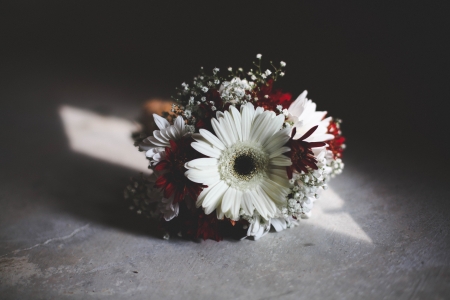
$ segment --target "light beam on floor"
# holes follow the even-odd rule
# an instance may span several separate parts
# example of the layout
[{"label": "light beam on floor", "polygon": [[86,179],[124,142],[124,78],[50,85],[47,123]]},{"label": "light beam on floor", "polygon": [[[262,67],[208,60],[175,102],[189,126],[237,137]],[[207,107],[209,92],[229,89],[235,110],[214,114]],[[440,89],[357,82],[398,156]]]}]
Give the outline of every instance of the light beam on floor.
[{"label": "light beam on floor", "polygon": [[70,147],[73,151],[87,155],[94,158],[125,167],[133,169],[140,172],[151,173],[148,167],[148,163],[143,152],[139,152],[133,145],[133,141],[131,137],[131,133],[137,130],[138,126],[129,121],[117,117],[107,116],[103,116],[89,111],[65,105],[59,107],[59,114],[63,122],[65,132],[68,138]]}]

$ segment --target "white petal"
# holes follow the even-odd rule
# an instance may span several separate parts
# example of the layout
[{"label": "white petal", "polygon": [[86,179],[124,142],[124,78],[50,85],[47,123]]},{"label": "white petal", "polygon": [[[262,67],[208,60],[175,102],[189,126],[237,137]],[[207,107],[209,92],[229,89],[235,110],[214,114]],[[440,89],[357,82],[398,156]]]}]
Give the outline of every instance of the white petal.
[{"label": "white petal", "polygon": [[158,127],[160,129],[166,128],[170,126],[170,123],[164,118],[156,114],[153,114],[154,119],[155,123]]},{"label": "white petal", "polygon": [[272,201],[278,204],[284,204],[286,201],[286,197],[289,193],[289,189],[280,185],[268,178],[266,178],[261,186],[262,190],[267,194]]},{"label": "white petal", "polygon": [[287,228],[286,224],[286,220],[285,220],[281,218],[273,218],[275,219],[271,219],[271,224],[277,232],[279,232]]},{"label": "white petal", "polygon": [[273,158],[291,150],[289,147],[283,146],[285,147],[280,147],[280,148],[270,153],[269,158]]},{"label": "white petal", "polygon": [[270,164],[276,166],[288,166],[292,165],[291,159],[283,155],[280,155],[276,157],[270,159]]},{"label": "white petal", "polygon": [[166,142],[162,142],[157,139],[153,136],[151,136],[147,138],[152,144],[152,145],[162,147],[169,147],[167,146],[171,145]]},{"label": "white petal", "polygon": [[291,129],[285,128],[276,133],[269,139],[264,143],[263,142],[263,147],[265,148],[267,152],[271,153],[277,150],[282,146],[283,146],[287,143],[290,138],[289,134],[290,130]]},{"label": "white petal", "polygon": [[[270,218],[274,217],[276,210],[277,209],[275,204],[270,198],[265,191],[264,192],[260,186],[258,186],[256,190],[258,194],[258,198],[260,199],[260,202],[264,207],[266,211],[266,215],[265,219],[267,220]],[[263,216],[262,213],[261,216]]]},{"label": "white petal", "polygon": [[198,207],[202,206],[202,204],[206,196],[212,189],[213,188],[218,184],[218,182],[215,184],[211,185],[207,188],[204,188],[200,194],[199,195],[196,202],[196,206]]},{"label": "white petal", "polygon": [[209,144],[202,142],[194,142],[190,144],[194,149],[203,154],[207,156],[215,158],[219,158],[221,153],[218,149],[213,147]]},{"label": "white petal", "polygon": [[[237,142],[238,140],[238,136],[236,126],[233,119],[231,115],[228,111],[225,111],[224,116],[224,120],[223,124],[226,129],[227,129],[228,135],[232,143],[233,144]],[[222,123],[222,122],[223,121],[219,122]]]},{"label": "white petal", "polygon": [[305,141],[310,142],[321,142],[330,140],[334,139],[334,135],[330,134],[324,134],[316,135],[314,134],[312,135],[306,139],[305,140]]},{"label": "white petal", "polygon": [[242,137],[241,120],[241,115],[239,111],[233,106],[230,106],[230,109],[237,132],[239,141],[242,141]]},{"label": "white petal", "polygon": [[254,120],[251,129],[250,136],[250,140],[255,141],[259,141],[259,138],[263,132],[267,129],[267,125],[271,118],[269,112],[264,112],[264,113],[257,115]]},{"label": "white petal", "polygon": [[223,112],[219,111],[216,112],[216,117],[217,119],[221,118],[225,117],[224,116]]},{"label": "white petal", "polygon": [[194,169],[190,169],[185,172],[185,176],[190,180],[197,183],[200,183],[208,185],[214,184],[218,181],[220,181],[220,176],[217,170],[217,168],[213,169],[203,170]]},{"label": "white petal", "polygon": [[215,158],[199,158],[190,161],[185,164],[185,167],[188,169],[197,169],[201,170],[215,168],[213,167],[217,168],[217,166],[218,160]]},{"label": "white petal", "polygon": [[265,143],[266,140],[270,138],[277,132],[281,129],[285,119],[284,115],[278,115],[270,120],[268,125],[266,129],[261,136],[260,141],[261,144]]},{"label": "white petal", "polygon": [[[231,141],[228,136],[226,131],[217,120],[213,118],[211,121],[212,126],[216,134],[220,141],[222,141],[225,146],[228,147],[232,145]],[[223,120],[223,118],[220,119]]]},{"label": "white petal", "polygon": [[233,202],[232,213],[232,219],[236,221],[239,220],[240,216],[239,214],[241,205],[242,197],[243,193],[241,191],[237,190],[236,191],[235,201]]},{"label": "white petal", "polygon": [[251,196],[248,194],[252,192],[251,191],[249,192],[243,192],[242,198],[241,207],[247,215],[253,215],[254,207],[253,205]]},{"label": "white petal", "polygon": [[249,102],[247,105],[243,106],[242,113],[241,125],[242,135],[242,140],[245,141],[249,140],[253,119],[254,110],[253,105],[252,106]]},{"label": "white petal", "polygon": [[230,187],[225,193],[223,197],[221,205],[221,209],[228,218],[229,213],[228,215],[229,210],[233,207],[233,202],[235,201],[236,197],[236,191],[235,189]]},{"label": "white petal", "polygon": [[158,140],[158,141],[162,143],[169,144],[169,140],[168,140],[162,136],[160,131],[156,130],[153,133],[153,137]]},{"label": "white petal", "polygon": [[261,197],[256,191],[257,190],[251,190],[253,191],[249,191],[248,194],[251,198],[252,202],[253,205],[258,212],[264,219],[268,219],[268,215],[269,213],[264,200]]},{"label": "white petal", "polygon": [[207,130],[203,129],[200,129],[199,131],[202,136],[210,143],[221,150],[223,150],[225,149],[225,145],[213,134]]},{"label": "white petal", "polygon": [[225,182],[221,181],[219,181],[208,193],[203,201],[202,205],[206,214],[209,214],[221,204],[222,197],[229,187]]},{"label": "white petal", "polygon": [[278,175],[273,173],[269,173],[269,178],[276,183],[281,186],[286,187],[284,188],[289,188],[290,186],[290,185],[285,169],[284,173],[286,174],[283,176],[278,176]]},{"label": "white petal", "polygon": [[288,112],[292,115],[297,117],[301,115],[304,109],[306,96],[307,96],[307,92],[306,90],[300,94],[297,98],[290,106],[288,109]]}]

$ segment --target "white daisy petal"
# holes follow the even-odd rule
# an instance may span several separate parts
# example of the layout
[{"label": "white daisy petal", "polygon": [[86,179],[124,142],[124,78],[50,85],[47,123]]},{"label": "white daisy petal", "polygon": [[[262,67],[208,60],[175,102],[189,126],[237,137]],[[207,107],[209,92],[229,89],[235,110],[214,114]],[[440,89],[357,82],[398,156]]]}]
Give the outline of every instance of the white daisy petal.
[{"label": "white daisy petal", "polygon": [[236,190],[236,193],[235,198],[233,202],[232,212],[232,216],[231,218],[236,221],[239,220],[239,215],[241,204],[243,192],[239,190]]},{"label": "white daisy petal", "polygon": [[281,155],[270,159],[270,164],[276,166],[288,166],[292,165],[291,159],[283,155]]},{"label": "white daisy petal", "polygon": [[290,106],[288,110],[288,114],[287,119],[294,122],[292,129],[296,128],[296,133],[293,139],[299,139],[314,126],[319,126],[311,135],[306,141],[311,142],[321,142],[330,139],[330,135],[327,135],[327,128],[331,119],[332,118],[328,118],[324,119],[327,113],[326,111],[316,111],[317,105],[313,102],[306,98],[307,93],[305,90]]},{"label": "white daisy petal", "polygon": [[[226,132],[221,126],[221,125],[216,119],[212,119],[211,122],[213,129],[220,141],[227,147],[228,147],[231,145],[231,141],[230,141]],[[222,119],[223,121],[223,118]]]},{"label": "white daisy petal", "polygon": [[207,188],[204,188],[200,194],[199,195],[196,202],[196,206],[198,207],[202,206],[202,204],[204,200],[207,195],[212,189],[213,188],[218,184],[218,182],[215,184],[211,185]]},{"label": "white daisy petal", "polygon": [[194,149],[203,154],[207,156],[215,158],[219,158],[220,154],[220,150],[217,149],[212,147],[212,146],[203,142],[195,142],[191,143],[191,145]]},{"label": "white daisy petal", "polygon": [[238,134],[238,140],[242,141],[242,136],[241,115],[239,111],[233,106],[230,106],[230,110],[233,117],[233,121],[235,122],[235,126]]},{"label": "white daisy petal", "polygon": [[214,184],[215,183],[220,180],[220,176],[216,169],[209,169],[203,170],[193,169],[189,169],[185,172],[185,176],[190,180],[197,183],[202,183],[208,185]]},{"label": "white daisy petal", "polygon": [[236,190],[233,188],[228,188],[223,197],[221,205],[221,209],[225,214],[228,218],[228,211],[232,208],[233,204],[233,203],[236,199]]},{"label": "white daisy petal", "polygon": [[273,158],[291,150],[289,147],[284,146],[284,147],[279,148],[276,150],[270,153],[269,157],[272,158]]},{"label": "white daisy petal", "polygon": [[154,119],[155,123],[158,127],[161,130],[170,126],[170,123],[164,118],[156,114],[153,114]]},{"label": "white daisy petal", "polygon": [[237,142],[238,138],[238,136],[236,126],[232,117],[230,113],[226,111],[224,114],[224,123],[223,123],[228,132],[228,136],[230,137],[231,141],[233,144]]},{"label": "white daisy petal", "polygon": [[252,201],[252,197],[250,196],[250,192],[246,192],[244,191],[242,196],[241,207],[244,210],[245,214],[249,215],[249,216],[253,215],[254,207]]},{"label": "white daisy petal", "polygon": [[275,133],[269,140],[268,138],[264,144],[263,142],[263,147],[270,153],[271,153],[277,150],[280,146],[284,146],[288,141],[290,138],[289,134],[290,130],[291,129],[285,128]]},{"label": "white daisy petal", "polygon": [[227,190],[229,187],[227,184],[222,181],[220,181],[210,190],[203,201],[202,205],[206,214],[209,214],[213,211],[221,204],[222,198],[224,194]]},{"label": "white daisy petal", "polygon": [[218,160],[215,158],[200,158],[189,161],[185,165],[185,167],[189,169],[197,169],[201,170],[205,169],[216,168],[217,170],[217,166]]},{"label": "white daisy petal", "polygon": [[225,145],[214,135],[207,130],[203,129],[200,129],[199,131],[202,136],[209,142],[213,145],[221,150],[223,150],[225,149]]}]

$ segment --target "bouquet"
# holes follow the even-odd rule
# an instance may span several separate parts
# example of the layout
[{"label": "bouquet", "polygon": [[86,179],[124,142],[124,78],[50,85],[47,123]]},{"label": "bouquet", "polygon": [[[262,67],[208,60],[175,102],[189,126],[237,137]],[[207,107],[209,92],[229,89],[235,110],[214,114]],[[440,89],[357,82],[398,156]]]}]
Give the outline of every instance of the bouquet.
[{"label": "bouquet", "polygon": [[247,238],[258,240],[272,229],[277,232],[298,225],[300,219],[310,217],[314,202],[327,187],[328,180],[343,171],[342,153],[345,147],[340,128],[341,121],[327,116],[327,111],[317,111],[315,103],[308,99],[306,90],[294,99],[291,94],[275,87],[275,83],[285,75],[286,62],[281,61],[277,67],[270,61],[271,68],[264,70],[261,66],[262,55],[258,54],[253,68],[246,72],[242,68],[234,69],[229,66],[227,75],[222,76],[219,69],[215,67],[209,75],[201,68],[199,75],[193,78],[192,83],[182,83],[175,96],[171,112],[163,116],[153,114],[158,130],[154,130],[152,135],[138,139],[136,143],[140,150],[145,152],[152,174],[133,178],[125,190],[125,198],[132,202],[130,208],[148,217],[157,218],[164,238],[176,235],[192,239],[201,238],[219,241],[228,236],[242,239]]}]

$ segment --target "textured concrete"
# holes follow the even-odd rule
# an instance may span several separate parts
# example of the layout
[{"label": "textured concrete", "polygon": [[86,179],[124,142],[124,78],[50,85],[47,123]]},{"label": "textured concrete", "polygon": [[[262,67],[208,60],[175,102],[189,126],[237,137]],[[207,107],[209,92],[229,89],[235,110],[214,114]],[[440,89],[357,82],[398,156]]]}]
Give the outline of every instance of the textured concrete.
[{"label": "textured concrete", "polygon": [[[129,211],[122,197],[122,190],[129,176],[136,174],[140,159],[145,170],[146,161],[129,145],[128,132],[133,128],[127,120],[138,114],[138,105],[131,105],[126,109],[113,101],[108,104],[108,113],[98,112],[103,102],[91,100],[87,102],[78,101],[80,108],[57,102],[15,114],[4,114],[3,119],[27,128],[27,136],[21,136],[16,130],[7,130],[4,134],[16,143],[2,150],[2,168],[0,184],[0,291],[2,299],[165,299],[319,299],[445,299],[450,294],[449,225],[448,213],[450,194],[439,168],[432,171],[421,165],[380,154],[377,160],[366,159],[371,147],[350,141],[345,172],[334,180],[314,209],[313,218],[302,221],[300,226],[280,233],[271,233],[259,241],[204,241],[196,243],[175,238],[168,241],[162,240],[153,229],[152,224]],[[100,156],[111,148],[117,157],[115,162],[110,155]]]}]

